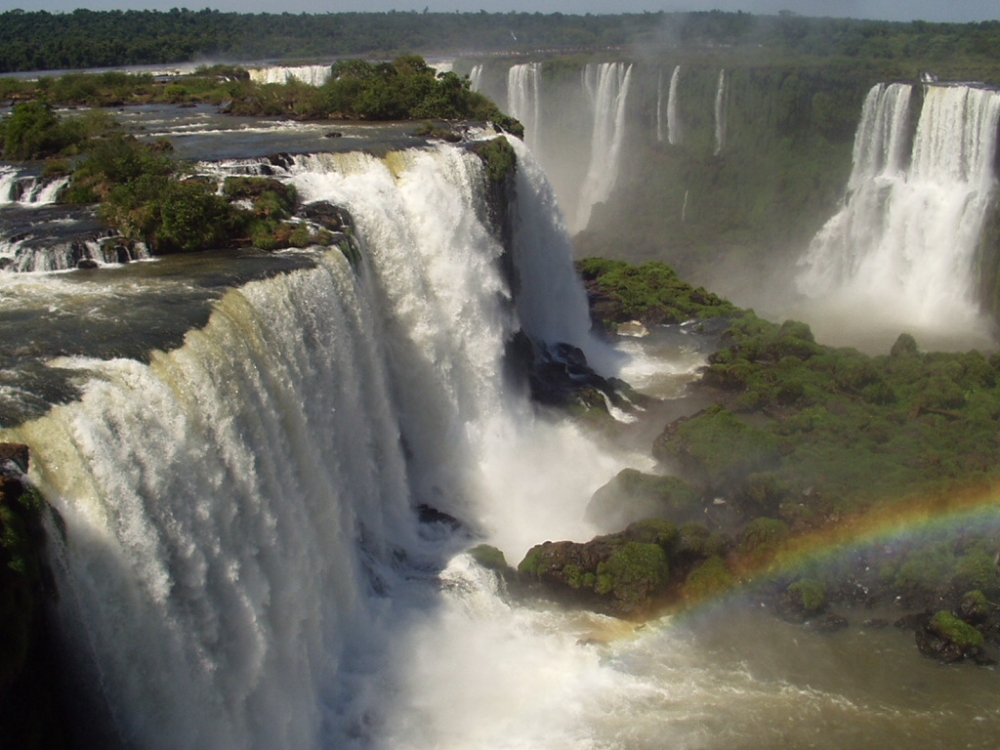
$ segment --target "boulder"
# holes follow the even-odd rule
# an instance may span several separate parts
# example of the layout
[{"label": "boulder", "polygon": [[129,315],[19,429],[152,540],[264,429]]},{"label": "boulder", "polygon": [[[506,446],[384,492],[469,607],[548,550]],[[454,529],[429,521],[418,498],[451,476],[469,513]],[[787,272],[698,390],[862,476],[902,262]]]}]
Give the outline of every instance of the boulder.
[{"label": "boulder", "polygon": [[984,637],[978,630],[946,610],[941,610],[932,615],[924,625],[917,628],[915,636],[917,647],[923,655],[948,663],[958,662],[968,658],[976,660],[983,656]]}]

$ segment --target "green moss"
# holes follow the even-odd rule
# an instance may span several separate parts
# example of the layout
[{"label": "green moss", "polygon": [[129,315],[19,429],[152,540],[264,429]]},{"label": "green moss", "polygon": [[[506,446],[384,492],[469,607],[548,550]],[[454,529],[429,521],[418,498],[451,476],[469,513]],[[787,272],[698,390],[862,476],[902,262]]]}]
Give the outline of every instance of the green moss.
[{"label": "green moss", "polygon": [[487,569],[500,572],[504,572],[508,570],[509,566],[502,551],[490,545],[484,544],[480,544],[468,550],[468,554],[481,566]]},{"label": "green moss", "polygon": [[512,177],[517,166],[516,153],[505,137],[498,137],[490,140],[478,142],[473,145],[472,150],[484,163],[488,178],[495,183],[502,183]]},{"label": "green moss", "polygon": [[824,583],[818,580],[810,578],[804,578],[789,586],[786,593],[793,604],[806,615],[815,615],[822,611],[826,605],[826,587]]},{"label": "green moss", "polygon": [[738,550],[741,555],[750,561],[764,562],[774,557],[783,547],[791,534],[787,524],[780,520],[771,518],[757,518],[745,528],[740,538]]},{"label": "green moss", "polygon": [[578,262],[577,267],[591,294],[597,298],[594,308],[595,315],[611,324],[637,319],[649,324],[679,323],[692,319],[708,319],[736,314],[737,310],[731,304],[702,288],[695,288],[680,279],[668,265],[660,262],[648,262],[636,267],[624,262],[599,258],[588,258]]},{"label": "green moss", "polygon": [[620,602],[629,607],[636,607],[648,604],[650,598],[662,589],[669,579],[669,567],[667,557],[662,547],[657,544],[629,541],[624,544],[604,562],[600,563],[597,569],[597,585],[598,593],[610,593]]},{"label": "green moss", "polygon": [[654,453],[660,460],[675,461],[688,473],[705,483],[718,484],[739,479],[752,473],[767,469],[776,464],[780,455],[779,444],[776,437],[741,420],[728,410],[715,406],[686,421],[664,434],[654,445]]},{"label": "green moss", "polygon": [[661,547],[669,555],[676,546],[679,539],[679,533],[675,524],[670,521],[662,519],[647,519],[629,525],[625,532],[627,538],[638,542],[655,544]]},{"label": "green moss", "polygon": [[725,592],[735,586],[736,580],[727,568],[724,560],[718,556],[712,556],[690,573],[684,585],[684,597],[692,601],[699,601]]},{"label": "green moss", "polygon": [[942,637],[964,649],[975,648],[981,648],[984,643],[984,637],[980,632],[948,611],[942,610],[934,614],[929,626],[932,630]]}]

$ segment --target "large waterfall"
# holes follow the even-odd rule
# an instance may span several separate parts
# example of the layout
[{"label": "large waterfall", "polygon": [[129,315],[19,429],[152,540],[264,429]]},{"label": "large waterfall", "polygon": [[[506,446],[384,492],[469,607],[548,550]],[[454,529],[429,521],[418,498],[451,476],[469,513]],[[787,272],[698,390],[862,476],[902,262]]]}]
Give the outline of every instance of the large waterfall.
[{"label": "large waterfall", "polygon": [[541,126],[540,107],[541,102],[540,85],[541,63],[534,62],[514,65],[508,71],[508,109],[511,115],[520,121],[525,129],[525,140],[532,149],[538,151],[539,131]]},{"label": "large waterfall", "polygon": [[[592,349],[583,298],[544,176],[520,145],[514,261],[522,283],[515,301],[498,262],[503,249],[486,223],[484,170],[477,157],[454,147],[391,153],[383,159],[358,153],[299,156],[279,176],[295,185],[305,201],[331,200],[352,212],[365,258],[356,269],[338,251],[312,250],[316,265],[231,289],[215,306],[206,327],[189,332],[182,347],[149,360],[65,358],[54,364],[79,372],[83,397],[0,435],[33,448],[33,475],[65,521],[66,535],[56,550],[62,622],[88,691],[107,707],[116,741],[138,748],[238,748],[401,747],[440,747],[443,736],[464,736],[411,682],[427,677],[419,659],[432,658],[446,688],[475,695],[462,673],[483,627],[451,622],[479,596],[504,609],[491,577],[454,554],[481,539],[497,544],[516,562],[531,544],[546,538],[589,538],[583,509],[592,491],[622,466],[568,426],[536,421],[520,385],[505,378],[504,347],[518,325],[537,337],[555,336]],[[505,715],[492,714],[470,726],[492,745],[504,734]],[[417,507],[430,506],[461,521],[459,534],[442,521],[419,523]],[[453,632],[451,653],[424,633]],[[218,169],[245,170],[243,161]]]},{"label": "large waterfall", "polygon": [[900,84],[874,86],[866,99],[854,146],[854,162],[843,207],[814,238],[802,262],[797,286],[810,297],[830,299],[848,307],[861,306],[900,325],[945,326],[957,329],[977,325],[978,303],[974,296],[974,262],[986,212],[992,201],[996,181],[994,170],[1000,102],[1000,92],[965,86],[931,86],[926,89],[915,133],[910,144],[912,86]]},{"label": "large waterfall", "polygon": [[594,204],[607,200],[618,178],[621,151],[625,134],[625,111],[632,71],[631,64],[619,63],[588,64],[583,71],[583,83],[591,108],[593,127],[588,171],[584,180],[575,209],[569,220],[570,229],[575,232],[587,227]]}]

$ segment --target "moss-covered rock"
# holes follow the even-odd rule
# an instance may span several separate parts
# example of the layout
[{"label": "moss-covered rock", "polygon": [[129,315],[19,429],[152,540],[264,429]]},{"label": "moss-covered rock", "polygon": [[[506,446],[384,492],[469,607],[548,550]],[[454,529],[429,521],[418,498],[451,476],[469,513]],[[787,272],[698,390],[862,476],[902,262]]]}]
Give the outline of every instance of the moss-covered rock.
[{"label": "moss-covered rock", "polygon": [[679,477],[647,474],[634,469],[624,469],[609,482],[595,492],[587,508],[587,518],[606,528],[620,528],[639,520],[649,518],[662,518],[677,522],[683,522],[699,517],[701,510],[699,499],[701,494]]},{"label": "moss-covered rock", "polygon": [[803,578],[790,585],[785,591],[782,598],[783,611],[794,618],[804,620],[820,614],[825,608],[827,603],[826,592],[826,585],[821,581],[810,578]]},{"label": "moss-covered rock", "polygon": [[968,658],[976,658],[981,655],[984,644],[984,637],[977,629],[957,617],[949,611],[942,610],[935,613],[925,625],[916,631],[916,642],[921,653],[945,662],[956,662]]},{"label": "moss-covered rock", "polygon": [[690,572],[684,584],[683,595],[688,602],[693,603],[724,593],[736,586],[737,580],[729,570],[723,558],[717,555],[710,557]]},{"label": "moss-covered rock", "polygon": [[24,473],[28,468],[28,446],[16,444],[0,444],[0,739],[0,746],[15,748],[60,748],[66,746],[62,712],[58,704],[54,687],[54,673],[44,605],[47,597],[54,595],[54,585],[45,564],[45,538],[43,519],[48,506],[36,489],[25,482]]}]

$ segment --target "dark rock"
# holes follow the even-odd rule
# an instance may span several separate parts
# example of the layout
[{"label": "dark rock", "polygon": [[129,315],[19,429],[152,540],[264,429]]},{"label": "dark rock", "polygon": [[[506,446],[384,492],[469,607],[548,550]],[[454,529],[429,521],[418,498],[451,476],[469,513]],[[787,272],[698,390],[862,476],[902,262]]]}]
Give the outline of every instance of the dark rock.
[{"label": "dark rock", "polygon": [[984,658],[982,650],[984,642],[983,634],[945,609],[932,615],[924,625],[916,629],[915,638],[919,651],[924,655],[946,663],[954,663],[968,658],[973,660]]},{"label": "dark rock", "polygon": [[99,268],[99,263],[92,259],[88,258],[84,258],[77,261],[76,268],[82,270],[91,270]]},{"label": "dark rock", "polygon": [[672,550],[678,538],[677,528],[668,521],[649,520],[632,525],[621,533],[599,537],[585,543],[565,541],[541,543],[532,548],[517,568],[521,579],[538,594],[567,605],[578,606],[622,618],[641,618],[649,615],[664,602],[671,585],[671,573],[667,550]]},{"label": "dark rock", "polygon": [[433,523],[439,523],[457,530],[463,523],[454,517],[427,504],[421,504],[417,506],[418,520],[422,523],[428,524]]},{"label": "dark rock", "polygon": [[22,473],[28,471],[30,458],[29,448],[27,445],[18,443],[0,443],[0,471],[6,462],[10,461],[14,462]]},{"label": "dark rock", "polygon": [[284,170],[289,170],[294,163],[294,158],[291,154],[285,153],[277,153],[266,156],[266,160],[271,164]]},{"label": "dark rock", "polygon": [[344,135],[340,132],[336,131],[329,131],[324,134],[323,138],[340,138]]},{"label": "dark rock", "polygon": [[349,211],[344,208],[325,201],[320,201],[302,205],[298,211],[298,215],[330,231],[344,233],[348,232],[353,233],[354,227],[354,221]]},{"label": "dark rock", "polygon": [[916,630],[925,626],[929,621],[932,615],[931,611],[921,611],[923,612],[910,613],[899,618],[892,624],[897,628],[909,630]]}]

